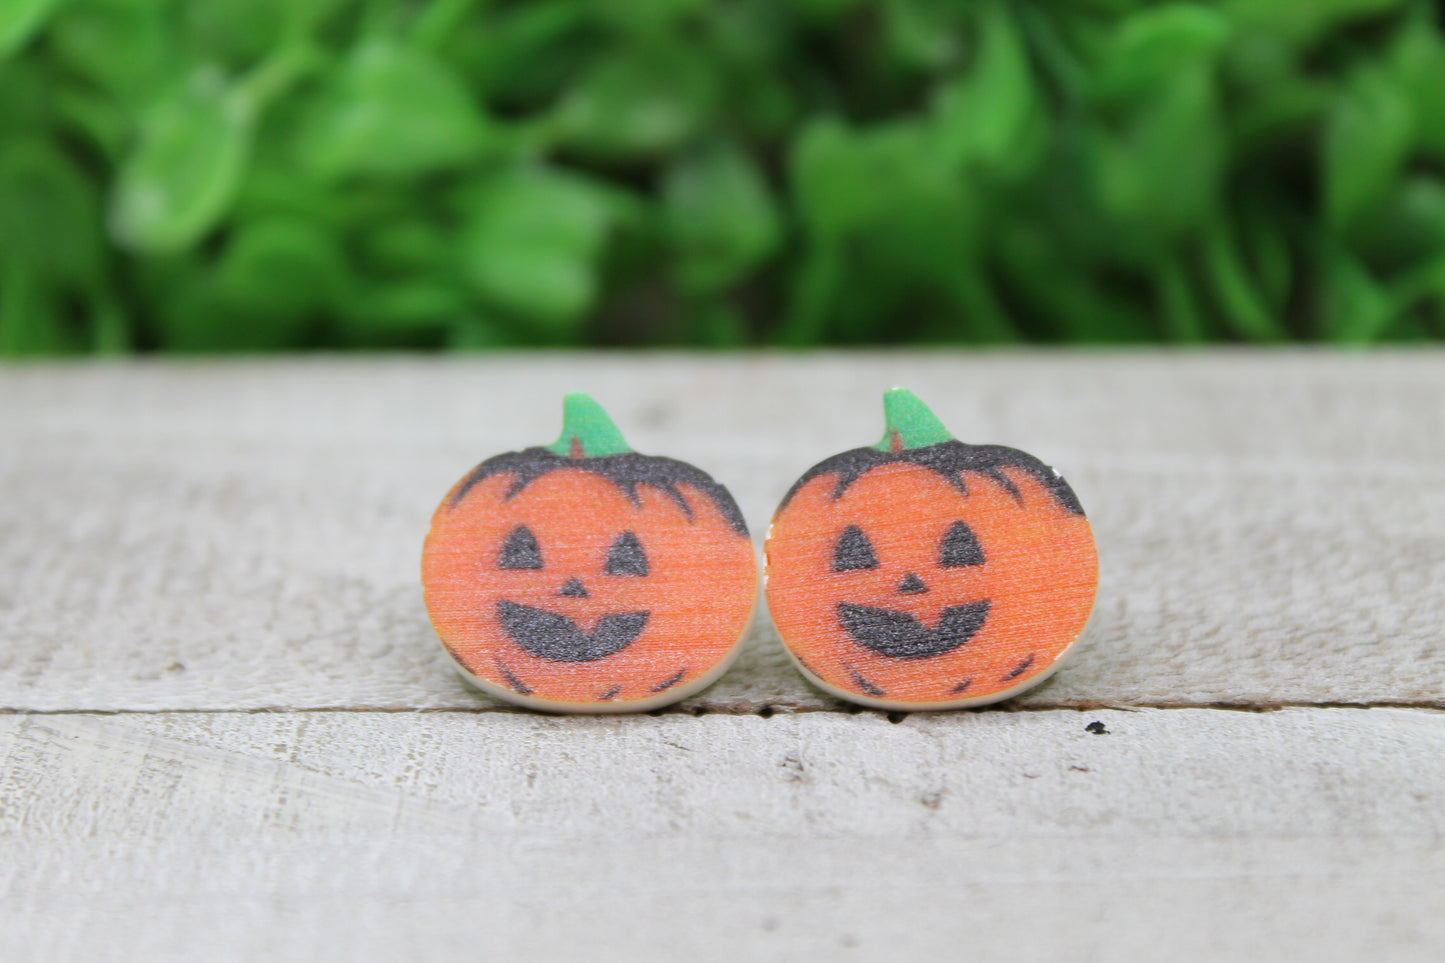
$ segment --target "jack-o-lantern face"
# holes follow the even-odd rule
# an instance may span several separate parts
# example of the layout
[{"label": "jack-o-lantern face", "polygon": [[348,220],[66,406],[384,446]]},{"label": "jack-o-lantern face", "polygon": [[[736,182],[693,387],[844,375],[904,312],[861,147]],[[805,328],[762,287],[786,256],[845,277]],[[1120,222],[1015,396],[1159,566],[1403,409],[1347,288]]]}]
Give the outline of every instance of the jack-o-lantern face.
[{"label": "jack-o-lantern face", "polygon": [[455,487],[437,511],[423,554],[423,580],[427,607],[440,638],[466,676],[485,690],[523,704],[567,711],[617,711],[649,708],[681,698],[711,682],[727,666],[751,612],[756,574],[751,544],[735,504],[726,491],[703,472],[681,462],[613,449],[590,456],[583,445],[575,456],[541,448],[503,455],[485,462]]},{"label": "jack-o-lantern face", "polygon": [[[779,632],[802,671],[825,688],[861,703],[898,708],[943,708],[996,701],[1046,678],[1082,630],[1093,604],[1098,564],[1090,526],[1065,482],[1031,455],[998,446],[972,446],[944,437],[935,421],[923,444],[905,448],[896,430],[885,446],[844,452],[806,472],[777,512],[767,545],[769,609]],[[896,404],[922,405],[909,395]]]}]

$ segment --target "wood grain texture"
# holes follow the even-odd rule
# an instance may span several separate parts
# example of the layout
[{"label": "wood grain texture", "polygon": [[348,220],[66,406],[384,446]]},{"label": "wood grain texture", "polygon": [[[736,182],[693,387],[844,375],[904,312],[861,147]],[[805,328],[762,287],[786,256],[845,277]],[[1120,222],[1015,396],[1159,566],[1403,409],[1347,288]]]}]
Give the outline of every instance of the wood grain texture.
[{"label": "wood grain texture", "polygon": [[[712,357],[642,355],[0,367],[0,711],[0,807],[0,960],[90,960],[697,959],[942,958],[1431,960],[1445,949],[1445,712],[1445,559],[1445,354],[1209,353],[1195,355],[1010,353]],[[1100,604],[1070,666],[1006,710],[908,716],[853,713],[802,684],[760,616],[740,664],[715,687],[661,716],[565,720],[505,709],[460,683],[428,626],[417,580],[429,512],[450,484],[481,457],[555,435],[560,394],[586,389],[607,405],[636,448],[693,461],[732,488],[758,538],[785,487],[818,458],[878,437],[878,391],[893,383],[912,386],[964,440],[1024,447],[1063,470],[1091,515],[1102,565]],[[1319,706],[1269,712],[1080,706],[1272,706]]]},{"label": "wood grain texture", "polygon": [[970,959],[1184,959],[1438,960],[1445,928],[1445,713],[1425,710],[1295,709],[1266,713],[1195,710],[984,712],[912,716],[894,726],[877,714],[554,718],[505,713],[68,714],[0,717],[0,957],[11,963],[81,959],[229,960],[546,959],[648,960],[945,959],[966,948]]},{"label": "wood grain texture", "polygon": [[[788,483],[818,458],[877,436],[879,390],[895,382],[913,387],[964,440],[1021,446],[1063,470],[1090,513],[1103,567],[1098,608],[1070,666],[1020,701],[1036,706],[1363,703],[1441,704],[1445,685],[1445,444],[1445,354],[976,354],[934,353],[804,356],[549,355],[470,360],[334,360],[168,366],[144,364],[0,367],[0,708],[98,710],[345,707],[474,707],[494,705],[458,682],[428,626],[418,587],[419,548],[432,506],[456,477],[483,456],[554,435],[563,391],[584,388],[606,403],[635,446],[697,463],[732,488],[758,536]],[[802,684],[761,617],[740,664],[720,683],[687,703],[723,711],[838,707]]]}]

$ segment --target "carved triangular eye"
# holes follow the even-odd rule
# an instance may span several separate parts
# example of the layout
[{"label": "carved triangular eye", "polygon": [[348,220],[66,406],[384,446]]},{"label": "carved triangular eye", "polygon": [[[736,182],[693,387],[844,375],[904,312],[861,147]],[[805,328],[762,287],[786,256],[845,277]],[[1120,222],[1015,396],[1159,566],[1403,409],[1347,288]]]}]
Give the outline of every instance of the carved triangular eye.
[{"label": "carved triangular eye", "polygon": [[858,526],[849,525],[840,535],[835,546],[833,562],[833,571],[838,572],[878,568],[879,564],[874,548],[867,536]]},{"label": "carved triangular eye", "polygon": [[642,546],[636,535],[630,531],[625,531],[617,537],[609,550],[604,571],[610,575],[645,576],[649,573],[648,561]]},{"label": "carved triangular eye", "polygon": [[950,527],[944,537],[941,548],[940,563],[941,567],[958,567],[984,564],[985,560],[983,549],[977,537],[970,527],[961,521],[955,521]]},{"label": "carved triangular eye", "polygon": [[527,569],[538,570],[544,568],[539,545],[535,536],[527,526],[517,526],[507,537],[500,552],[497,564],[500,569]]}]

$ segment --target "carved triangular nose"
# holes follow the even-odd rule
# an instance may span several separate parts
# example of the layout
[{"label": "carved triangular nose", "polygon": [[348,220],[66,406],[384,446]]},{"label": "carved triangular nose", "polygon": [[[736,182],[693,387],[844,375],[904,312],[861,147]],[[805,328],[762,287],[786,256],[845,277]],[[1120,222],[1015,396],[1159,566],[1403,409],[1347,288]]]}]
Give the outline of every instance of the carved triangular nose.
[{"label": "carved triangular nose", "polygon": [[899,585],[897,590],[899,593],[912,594],[922,593],[928,591],[927,587],[923,581],[914,573],[909,572]]},{"label": "carved triangular nose", "polygon": [[558,594],[562,596],[566,596],[586,598],[589,594],[585,587],[579,579],[574,577],[570,579],[563,585]]}]

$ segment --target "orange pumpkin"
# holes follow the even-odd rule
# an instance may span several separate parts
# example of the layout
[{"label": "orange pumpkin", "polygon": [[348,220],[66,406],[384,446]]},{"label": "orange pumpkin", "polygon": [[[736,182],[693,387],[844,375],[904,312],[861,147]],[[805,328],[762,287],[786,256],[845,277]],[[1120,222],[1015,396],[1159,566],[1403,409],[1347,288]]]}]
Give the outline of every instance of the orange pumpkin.
[{"label": "orange pumpkin", "polygon": [[828,459],[803,474],[778,508],[766,545],[768,607],[795,664],[817,685],[845,699],[886,709],[952,708],[998,701],[1037,683],[1054,671],[1087,622],[1097,586],[1097,557],[1090,526],[1072,490],[1058,474],[1031,455],[1008,447],[967,445],[952,438],[927,408],[909,392],[897,388],[884,395],[889,427],[878,446],[851,450]]},{"label": "orange pumpkin", "polygon": [[564,401],[564,430],[556,444],[499,455],[482,463],[454,487],[436,511],[423,551],[422,587],[433,626],[463,675],[487,692],[526,706],[560,711],[606,712],[646,710],[684,698],[718,678],[731,662],[753,606],[757,571],[746,525],[730,493],[704,472],[684,462],[632,452],[601,408],[586,395],[569,395]]}]

